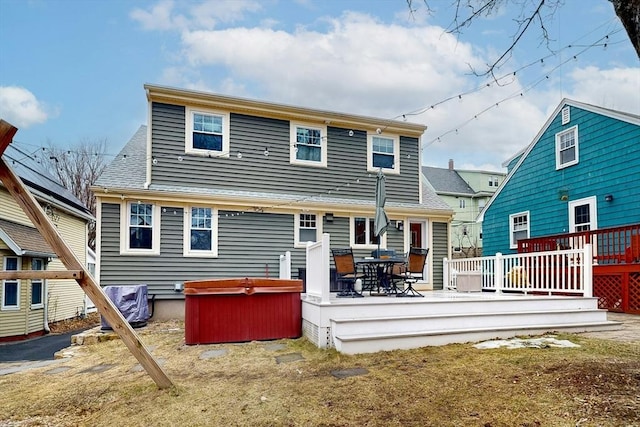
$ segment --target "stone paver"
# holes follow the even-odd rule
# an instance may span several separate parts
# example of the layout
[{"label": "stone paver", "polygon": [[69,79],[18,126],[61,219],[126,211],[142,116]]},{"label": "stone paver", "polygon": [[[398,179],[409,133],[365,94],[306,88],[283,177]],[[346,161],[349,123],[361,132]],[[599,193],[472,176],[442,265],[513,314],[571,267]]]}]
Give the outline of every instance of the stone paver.
[{"label": "stone paver", "polygon": [[287,348],[286,344],[280,343],[270,343],[266,345],[265,346],[264,348],[269,351],[277,351],[282,350]]},{"label": "stone paver", "polygon": [[304,360],[304,357],[299,353],[289,353],[291,354],[286,354],[278,356],[276,356],[276,363],[280,364],[281,363],[288,363],[301,360]]},{"label": "stone paver", "polygon": [[100,364],[80,371],[80,373],[100,373],[108,370],[116,366],[117,365],[111,364]]},{"label": "stone paver", "polygon": [[349,377],[364,375],[369,373],[368,369],[362,368],[347,368],[349,369],[337,370],[331,371],[331,375],[332,375],[337,378],[342,379]]},{"label": "stone paver", "polygon": [[209,350],[202,353],[199,358],[202,360],[221,357],[227,355],[229,350],[225,349],[215,349],[213,350]]}]

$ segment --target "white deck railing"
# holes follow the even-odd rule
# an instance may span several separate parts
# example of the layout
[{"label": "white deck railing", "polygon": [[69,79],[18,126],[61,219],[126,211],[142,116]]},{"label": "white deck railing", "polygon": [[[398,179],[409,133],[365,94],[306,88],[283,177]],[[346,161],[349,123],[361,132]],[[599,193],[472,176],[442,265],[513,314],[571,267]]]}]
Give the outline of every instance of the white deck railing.
[{"label": "white deck railing", "polygon": [[592,267],[593,261],[591,245],[587,244],[581,249],[576,249],[505,255],[498,253],[492,257],[483,257],[449,260],[444,258],[444,289],[455,290],[458,286],[458,281],[464,279],[465,287],[470,281],[483,290],[493,290],[497,292],[510,291],[517,291],[526,293],[566,295],[582,295],[586,297],[592,297]]},{"label": "white deck railing", "polygon": [[280,255],[279,260],[279,279],[291,279],[291,251],[286,251],[284,255]]},{"label": "white deck railing", "polygon": [[329,303],[330,299],[330,288],[329,284],[330,278],[330,238],[328,233],[323,233],[321,241],[313,243],[309,242],[306,248],[306,276],[305,280],[306,286],[306,295],[315,299],[319,299],[321,303]]}]

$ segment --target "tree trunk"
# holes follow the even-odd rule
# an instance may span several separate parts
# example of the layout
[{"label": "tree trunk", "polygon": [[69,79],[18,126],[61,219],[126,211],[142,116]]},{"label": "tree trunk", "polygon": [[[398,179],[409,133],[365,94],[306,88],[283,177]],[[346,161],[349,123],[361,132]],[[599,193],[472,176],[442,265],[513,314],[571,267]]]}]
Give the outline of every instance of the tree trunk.
[{"label": "tree trunk", "polygon": [[634,47],[639,58],[640,58],[640,0],[610,0],[614,8],[616,14],[619,18],[627,33],[631,42]]}]

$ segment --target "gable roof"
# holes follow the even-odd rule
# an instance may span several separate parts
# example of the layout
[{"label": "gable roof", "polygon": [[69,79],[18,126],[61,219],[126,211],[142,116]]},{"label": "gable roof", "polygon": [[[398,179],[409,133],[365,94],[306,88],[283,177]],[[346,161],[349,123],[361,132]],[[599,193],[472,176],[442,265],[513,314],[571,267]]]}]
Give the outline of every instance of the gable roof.
[{"label": "gable roof", "polygon": [[[146,168],[148,163],[146,158],[148,126],[142,125],[131,138],[116,157],[105,169],[93,186],[102,190],[132,191],[153,190],[175,195],[220,197],[245,202],[249,200],[256,202],[278,202],[284,205],[300,201],[300,195],[275,193],[242,191],[216,188],[198,188],[175,185],[146,184]],[[401,209],[418,209],[432,211],[447,215],[452,213],[451,209],[433,190],[421,182],[422,203],[401,203],[388,201],[386,206]],[[305,197],[305,205],[322,206],[329,208],[333,206],[375,206],[375,200],[369,201],[346,199],[322,195],[310,197]]]},{"label": "gable roof", "polygon": [[68,210],[77,216],[87,220],[94,219],[91,213],[75,195],[65,188],[57,179],[47,172],[41,164],[34,158],[32,153],[27,152],[13,144],[9,144],[6,149],[2,157],[5,161],[20,178],[33,194],[39,199],[53,203]]},{"label": "gable roof", "polygon": [[44,239],[36,228],[27,226],[2,219],[0,219],[0,239],[18,256],[43,257],[57,257],[57,255]]},{"label": "gable roof", "polygon": [[460,195],[472,197],[476,193],[458,173],[454,170],[446,168],[442,168],[423,166],[422,169],[422,173],[432,186],[436,193],[440,194],[455,195]]},{"label": "gable roof", "polygon": [[525,149],[520,151],[505,162],[509,162],[519,156],[520,158],[505,179],[478,216],[476,221],[481,222],[484,218],[484,214],[489,208],[504,188],[539,141],[553,121],[565,106],[571,106],[600,115],[640,126],[640,115],[633,114],[601,107],[564,98],[552,113],[529,145]]}]

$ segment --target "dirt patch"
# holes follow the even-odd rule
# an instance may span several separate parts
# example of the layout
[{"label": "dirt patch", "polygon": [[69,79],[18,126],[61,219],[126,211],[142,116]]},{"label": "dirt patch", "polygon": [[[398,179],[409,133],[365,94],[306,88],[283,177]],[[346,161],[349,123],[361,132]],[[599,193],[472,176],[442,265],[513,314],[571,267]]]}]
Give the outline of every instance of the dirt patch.
[{"label": "dirt patch", "polygon": [[49,324],[49,326],[51,333],[59,334],[83,330],[91,328],[100,325],[100,315],[96,312],[84,316],[80,316]]}]

